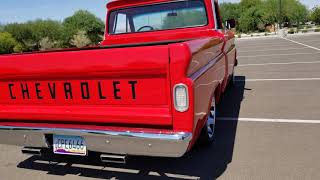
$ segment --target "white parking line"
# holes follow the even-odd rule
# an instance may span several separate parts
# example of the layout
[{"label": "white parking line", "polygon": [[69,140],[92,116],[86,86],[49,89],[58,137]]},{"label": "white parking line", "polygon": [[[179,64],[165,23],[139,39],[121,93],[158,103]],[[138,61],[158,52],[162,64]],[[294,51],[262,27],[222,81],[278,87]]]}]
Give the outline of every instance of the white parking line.
[{"label": "white parking line", "polygon": [[237,44],[240,44],[241,46],[245,46],[243,45],[248,46],[268,46],[272,47],[274,45],[280,45],[284,46],[290,44],[286,41],[282,41],[278,42],[280,41],[274,42],[275,41],[268,43],[252,43],[242,42]]},{"label": "white parking line", "polygon": [[298,45],[297,44],[293,44],[289,42],[285,43],[287,44],[281,44],[267,45],[269,46],[263,45],[252,45],[242,44],[244,45],[240,44],[237,44],[237,47],[242,50],[252,50],[252,48],[256,49],[263,48],[265,49],[270,48],[275,49],[273,48],[280,47],[289,47],[293,48],[295,47],[296,49]]},{"label": "white parking line", "polygon": [[320,80],[320,78],[290,78],[288,79],[249,79],[241,80],[237,79],[234,81],[241,82],[257,82],[262,81],[260,82],[267,81],[312,81],[316,80],[316,81]]},{"label": "white parking line", "polygon": [[285,56],[300,55],[307,55],[316,54],[320,54],[320,52],[318,53],[297,53],[283,54],[273,54],[261,55],[247,56],[238,56],[238,58],[243,58],[258,57],[262,57],[277,56]]},{"label": "white parking line", "polygon": [[217,120],[226,121],[234,121],[251,122],[263,122],[280,123],[297,123],[314,124],[320,124],[320,120],[312,120],[294,119],[275,119],[257,118],[241,118],[223,117],[217,117]]},{"label": "white parking line", "polygon": [[259,40],[263,42],[269,42],[271,40],[280,40],[282,39],[277,36],[271,36],[273,37],[269,36],[267,37],[263,36],[259,36],[261,37],[252,37],[246,38],[248,37],[244,38],[237,38],[236,40],[239,42],[246,42],[255,41]]},{"label": "white parking line", "polygon": [[309,45],[298,42],[290,39],[284,38],[282,39],[284,39],[291,42],[301,45],[306,47],[320,51],[320,49]]},{"label": "white parking line", "polygon": [[293,50],[297,50],[306,49],[309,47],[301,47],[297,48],[284,48],[270,49],[257,50],[253,50],[241,51],[241,50],[237,52],[240,53],[244,53],[253,52],[251,53],[255,52],[259,52],[274,51],[280,51]]},{"label": "white parking line", "polygon": [[[308,43],[313,42],[317,42],[318,44],[319,40],[315,38],[312,39],[300,39],[301,40],[303,40],[303,42],[307,42]],[[298,40],[300,40],[299,39],[295,39]]]},{"label": "white parking line", "polygon": [[267,63],[251,64],[243,64],[237,66],[239,67],[254,66],[258,66],[273,65],[285,65],[300,64],[315,64],[320,63],[320,61],[312,61],[308,62],[296,62],[280,63]]}]

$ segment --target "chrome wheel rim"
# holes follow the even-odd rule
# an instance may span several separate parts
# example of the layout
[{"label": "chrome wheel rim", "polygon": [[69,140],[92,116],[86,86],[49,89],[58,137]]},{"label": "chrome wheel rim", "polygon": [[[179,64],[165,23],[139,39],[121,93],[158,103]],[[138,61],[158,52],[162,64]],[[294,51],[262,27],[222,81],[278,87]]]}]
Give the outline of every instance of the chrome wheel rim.
[{"label": "chrome wheel rim", "polygon": [[214,136],[215,130],[216,113],[215,100],[214,98],[213,98],[210,109],[209,115],[207,121],[207,130],[209,138],[212,138]]}]

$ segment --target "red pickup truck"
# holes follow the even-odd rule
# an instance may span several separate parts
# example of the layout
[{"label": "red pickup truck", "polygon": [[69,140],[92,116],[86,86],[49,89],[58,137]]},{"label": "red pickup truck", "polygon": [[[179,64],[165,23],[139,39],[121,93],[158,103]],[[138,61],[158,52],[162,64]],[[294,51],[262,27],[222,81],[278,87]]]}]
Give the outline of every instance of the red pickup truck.
[{"label": "red pickup truck", "polygon": [[235,36],[229,29],[234,26],[233,20],[223,26],[220,16],[218,2],[214,0],[113,0],[106,5],[108,9],[104,41],[97,47],[7,55],[0,55],[0,143],[5,144],[22,146],[24,153],[40,155],[45,149],[57,154],[86,156],[92,152],[100,152],[102,161],[120,161],[128,155],[134,155],[168,157],[181,157],[193,146],[198,139],[206,143],[214,141],[215,113],[216,105],[229,83],[233,84],[233,72],[237,62],[236,57]]}]

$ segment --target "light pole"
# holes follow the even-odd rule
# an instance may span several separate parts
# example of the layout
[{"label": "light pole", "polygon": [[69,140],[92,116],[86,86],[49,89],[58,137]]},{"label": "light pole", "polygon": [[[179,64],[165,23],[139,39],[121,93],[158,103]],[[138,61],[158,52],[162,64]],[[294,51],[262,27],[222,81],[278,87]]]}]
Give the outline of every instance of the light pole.
[{"label": "light pole", "polygon": [[279,28],[282,29],[282,0],[279,0]]}]

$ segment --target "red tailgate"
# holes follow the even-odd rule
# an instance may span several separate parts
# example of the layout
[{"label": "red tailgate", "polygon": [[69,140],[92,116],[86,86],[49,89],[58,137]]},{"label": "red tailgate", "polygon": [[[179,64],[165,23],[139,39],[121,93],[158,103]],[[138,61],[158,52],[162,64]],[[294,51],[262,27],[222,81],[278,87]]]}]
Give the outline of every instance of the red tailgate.
[{"label": "red tailgate", "polygon": [[126,48],[98,49],[76,51],[54,52],[45,53],[14,55],[0,56],[0,119],[14,121],[30,121],[47,122],[51,121],[85,123],[139,124],[148,125],[171,125],[172,123],[170,100],[169,62],[168,47],[165,45],[161,46],[136,47]]}]

